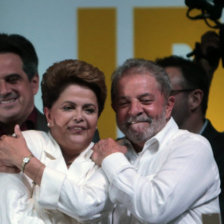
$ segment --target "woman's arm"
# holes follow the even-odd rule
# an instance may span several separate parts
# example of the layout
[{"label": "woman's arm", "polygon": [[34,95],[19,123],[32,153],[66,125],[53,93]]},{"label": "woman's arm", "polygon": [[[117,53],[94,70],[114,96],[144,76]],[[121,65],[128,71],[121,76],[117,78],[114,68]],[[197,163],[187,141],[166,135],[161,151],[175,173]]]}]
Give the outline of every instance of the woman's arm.
[{"label": "woman's arm", "polygon": [[[107,191],[107,181],[102,172],[95,172],[96,165],[90,160],[93,168],[92,170],[94,174],[86,182],[86,180],[81,183],[77,182],[73,177],[78,170],[74,169],[70,175],[59,167],[57,160],[53,159],[55,165],[51,166],[46,164],[47,167],[40,161],[36,158],[32,157],[29,163],[25,165],[24,173],[31,178],[34,182],[40,186],[40,193],[38,201],[43,208],[55,210],[59,210],[74,218],[81,220],[86,220],[94,218],[99,218],[109,212],[111,208],[111,204],[109,203]],[[4,167],[16,167],[21,170],[22,168],[22,161],[24,157],[29,156],[32,152],[27,148],[35,145],[35,149],[30,149],[34,152],[38,150],[43,150],[37,142],[40,139],[30,136],[30,141],[26,143],[18,126],[15,129],[16,138],[8,136],[4,136],[0,143],[0,162],[4,163]],[[14,151],[17,151],[16,155],[12,155]],[[47,143],[43,142],[44,146]]]},{"label": "woman's arm", "polygon": [[32,189],[33,187],[26,179],[23,174],[14,174],[0,173],[0,184],[1,188],[0,193],[0,223],[15,224],[44,224],[44,221],[38,217],[33,213],[33,209],[34,205],[32,198]]}]

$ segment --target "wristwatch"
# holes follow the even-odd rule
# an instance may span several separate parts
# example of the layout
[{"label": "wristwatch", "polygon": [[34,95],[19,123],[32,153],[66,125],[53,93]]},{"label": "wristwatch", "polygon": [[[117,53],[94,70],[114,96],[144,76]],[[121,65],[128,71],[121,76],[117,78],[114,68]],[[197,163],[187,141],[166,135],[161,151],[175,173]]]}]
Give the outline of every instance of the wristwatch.
[{"label": "wristwatch", "polygon": [[22,163],[22,167],[21,165],[22,168],[21,170],[24,174],[25,167],[30,161],[33,156],[31,153],[29,156],[23,158]]}]

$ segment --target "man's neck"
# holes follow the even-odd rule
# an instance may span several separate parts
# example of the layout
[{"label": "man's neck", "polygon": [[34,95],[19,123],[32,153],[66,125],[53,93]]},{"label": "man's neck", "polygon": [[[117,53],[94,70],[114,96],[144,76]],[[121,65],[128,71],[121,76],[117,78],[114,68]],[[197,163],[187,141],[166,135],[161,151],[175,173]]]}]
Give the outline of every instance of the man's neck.
[{"label": "man's neck", "polygon": [[0,135],[4,134],[9,135],[10,135],[14,133],[14,128],[16,124],[19,124],[20,126],[26,121],[29,116],[31,114],[34,108],[33,106],[33,109],[32,109],[30,114],[29,114],[25,117],[21,117],[20,119],[15,120],[11,119],[10,121],[2,122],[0,122]]},{"label": "man's neck", "polygon": [[200,116],[192,116],[185,120],[185,121],[180,127],[181,129],[185,129],[191,132],[196,133],[200,133],[200,131],[204,123],[204,118],[201,114]]}]

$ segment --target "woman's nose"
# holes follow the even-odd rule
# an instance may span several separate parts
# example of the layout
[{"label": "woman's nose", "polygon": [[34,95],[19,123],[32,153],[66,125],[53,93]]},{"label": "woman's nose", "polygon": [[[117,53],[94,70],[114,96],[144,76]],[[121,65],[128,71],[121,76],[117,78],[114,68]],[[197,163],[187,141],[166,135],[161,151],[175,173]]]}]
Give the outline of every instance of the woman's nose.
[{"label": "woman's nose", "polygon": [[77,122],[83,121],[83,114],[81,110],[75,110],[73,117],[73,119]]}]

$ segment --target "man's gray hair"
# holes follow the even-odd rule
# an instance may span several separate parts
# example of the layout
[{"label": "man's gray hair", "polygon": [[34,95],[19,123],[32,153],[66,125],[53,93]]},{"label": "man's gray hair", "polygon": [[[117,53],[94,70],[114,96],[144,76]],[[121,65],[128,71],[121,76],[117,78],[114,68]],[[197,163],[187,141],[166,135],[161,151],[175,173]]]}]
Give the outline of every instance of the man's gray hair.
[{"label": "man's gray hair", "polygon": [[163,68],[159,66],[155,63],[149,60],[130,58],[132,59],[127,59],[124,63],[115,70],[112,75],[111,96],[112,103],[115,103],[115,100],[117,92],[117,85],[119,80],[124,76],[126,76],[136,74],[143,74],[150,73],[151,76],[155,77],[155,78],[159,85],[161,93],[163,94],[166,100],[167,100],[170,94],[171,89],[171,85],[167,74]]}]

